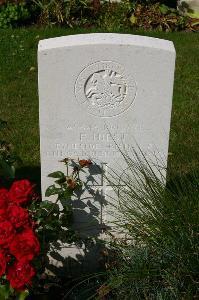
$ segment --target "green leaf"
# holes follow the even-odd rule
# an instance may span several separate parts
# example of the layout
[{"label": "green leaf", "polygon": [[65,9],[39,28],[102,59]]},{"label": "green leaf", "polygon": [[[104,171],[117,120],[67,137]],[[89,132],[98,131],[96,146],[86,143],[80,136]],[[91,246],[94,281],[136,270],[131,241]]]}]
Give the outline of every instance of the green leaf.
[{"label": "green leaf", "polygon": [[71,199],[71,197],[73,194],[73,190],[69,188],[66,189],[66,190],[59,195],[59,199],[62,198],[63,200],[63,198],[67,199]]},{"label": "green leaf", "polygon": [[130,20],[131,24],[135,25],[137,23],[137,19],[134,15],[133,13],[130,18]]},{"label": "green leaf", "polygon": [[194,26],[199,25],[199,21],[194,21],[196,22],[192,22],[191,25]]},{"label": "green leaf", "polygon": [[60,188],[56,188],[55,185],[52,185],[48,187],[45,193],[45,196],[48,197],[52,195],[55,195],[61,193],[59,192],[63,190]]},{"label": "green leaf", "polygon": [[67,206],[67,199],[63,198],[61,198],[59,199],[64,209],[65,206]]},{"label": "green leaf", "polygon": [[73,219],[73,211],[71,207],[66,205],[64,208],[63,212],[60,218],[61,224],[63,227],[67,227],[71,225],[72,225]]},{"label": "green leaf", "polygon": [[48,211],[52,211],[52,213],[59,213],[59,205],[57,203],[51,202],[51,205],[47,205],[43,204],[45,205],[41,208],[43,208],[47,211],[50,212]]},{"label": "green leaf", "polygon": [[64,173],[60,171],[56,171],[56,172],[51,173],[47,176],[49,177],[56,178],[62,179],[61,178],[65,177]]},{"label": "green leaf", "polygon": [[20,300],[24,300],[28,297],[29,293],[29,291],[27,290],[20,292],[18,295],[17,299]]},{"label": "green leaf", "polygon": [[52,209],[52,207],[53,207],[55,203],[51,202],[53,201],[43,200],[45,201],[40,202],[40,208],[44,208],[48,210]]},{"label": "green leaf", "polygon": [[4,300],[9,299],[12,292],[12,290],[10,288],[9,284],[5,284],[7,285],[0,285],[0,300]]},{"label": "green leaf", "polygon": [[55,184],[56,183],[60,185],[63,185],[66,181],[66,177],[65,176],[61,178],[60,178],[57,180],[55,180]]},{"label": "green leaf", "polygon": [[63,208],[69,205],[68,204],[68,203],[71,199],[72,194],[73,196],[73,191],[69,189],[66,190],[62,193],[59,195],[59,199],[63,207]]},{"label": "green leaf", "polygon": [[163,4],[161,5],[160,5],[159,9],[162,14],[167,14],[169,11],[169,7]]}]

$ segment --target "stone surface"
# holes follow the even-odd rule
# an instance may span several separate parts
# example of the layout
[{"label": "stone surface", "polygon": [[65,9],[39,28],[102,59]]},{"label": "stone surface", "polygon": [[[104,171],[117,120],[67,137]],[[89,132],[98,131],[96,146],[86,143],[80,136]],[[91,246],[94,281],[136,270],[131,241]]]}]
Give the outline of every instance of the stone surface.
[{"label": "stone surface", "polygon": [[[40,41],[38,51],[39,81],[40,131],[42,194],[44,199],[45,189],[53,182],[46,175],[57,170],[66,170],[59,161],[66,157],[90,159],[106,171],[107,167],[113,168],[122,173],[125,165],[118,146],[125,151],[129,151],[138,145],[146,155],[152,159],[155,157],[162,160],[162,166],[166,166],[167,162],[174,72],[175,58],[175,50],[172,42],[164,40],[133,35],[97,33],[62,37],[44,40]],[[93,168],[92,175],[88,178],[88,182],[96,192],[94,200],[91,195],[83,214],[77,215],[77,223],[87,223],[90,217],[94,228],[98,224],[106,223],[108,218],[106,211],[104,195],[111,189],[102,175]]]}]

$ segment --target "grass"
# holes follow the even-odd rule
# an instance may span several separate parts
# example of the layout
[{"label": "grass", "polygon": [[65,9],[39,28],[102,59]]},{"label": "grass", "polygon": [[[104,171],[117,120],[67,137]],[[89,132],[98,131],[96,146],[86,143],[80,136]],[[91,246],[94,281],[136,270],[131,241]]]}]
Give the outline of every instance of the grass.
[{"label": "grass", "polygon": [[[0,30],[0,104],[0,118],[8,121],[12,131],[10,138],[18,154],[23,159],[24,169],[23,174],[30,175],[37,169],[36,176],[38,176],[40,163],[39,146],[39,127],[38,104],[37,77],[37,46],[40,39],[79,33],[87,33],[91,31],[78,29],[51,28],[45,29],[33,27],[24,29],[4,30]],[[169,161],[170,167],[178,172],[187,173],[192,169],[198,169],[199,163],[197,159],[198,154],[197,145],[199,138],[199,125],[198,121],[199,101],[199,89],[198,85],[199,75],[198,71],[199,61],[199,34],[182,32],[178,33],[136,32],[135,34],[145,35],[172,40],[174,42],[177,55],[174,92],[169,153],[170,151]],[[120,31],[124,33],[131,33],[133,32]],[[96,31],[100,32],[100,30],[91,30]]]},{"label": "grass", "polygon": [[[116,250],[111,258],[107,272],[107,279],[100,288],[111,296],[105,299],[144,300],[185,300],[198,299],[198,280],[199,262],[198,249],[199,245],[198,234],[198,226],[199,218],[198,214],[199,202],[199,187],[196,174],[192,172],[192,179],[186,176],[182,176],[176,180],[167,183],[166,188],[162,181],[157,177],[143,153],[133,151],[130,155],[122,153],[128,167],[126,173],[121,177],[115,172],[110,170],[109,180],[115,191],[119,199],[116,203],[117,209],[113,206],[111,210],[115,212],[116,219],[115,220],[116,231],[127,234],[120,236],[124,239],[113,239],[110,244],[110,251]],[[120,187],[112,184],[119,181]]]}]

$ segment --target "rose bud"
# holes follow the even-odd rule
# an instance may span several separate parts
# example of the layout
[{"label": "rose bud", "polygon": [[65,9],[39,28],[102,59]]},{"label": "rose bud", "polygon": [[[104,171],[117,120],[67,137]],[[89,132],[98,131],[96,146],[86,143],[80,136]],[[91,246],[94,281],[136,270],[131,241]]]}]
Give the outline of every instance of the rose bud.
[{"label": "rose bud", "polygon": [[67,180],[68,187],[72,189],[74,189],[76,187],[77,183],[74,179],[70,178]]},{"label": "rose bud", "polygon": [[92,164],[91,160],[79,160],[79,164],[82,168],[85,167],[89,167],[91,164],[92,166]]}]

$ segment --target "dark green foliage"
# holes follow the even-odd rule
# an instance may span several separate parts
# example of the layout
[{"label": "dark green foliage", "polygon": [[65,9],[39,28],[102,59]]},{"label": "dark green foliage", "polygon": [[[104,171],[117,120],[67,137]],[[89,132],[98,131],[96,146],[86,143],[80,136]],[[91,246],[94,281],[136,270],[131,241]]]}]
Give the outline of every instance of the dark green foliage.
[{"label": "dark green foliage", "polygon": [[0,176],[4,178],[5,179],[11,179],[15,177],[15,166],[17,162],[20,162],[20,160],[18,156],[15,153],[12,148],[13,148],[11,144],[5,140],[9,135],[10,128],[9,130],[7,123],[7,122],[0,119],[0,129],[1,133],[0,140]]},{"label": "dark green foliage", "polygon": [[122,28],[129,28],[130,26],[130,19],[129,19],[132,13],[135,6],[135,4],[125,0],[123,0],[121,4],[115,3],[113,2],[111,3],[107,1],[103,3],[99,12],[98,17],[94,25],[96,25],[101,28],[108,31],[119,30]]},{"label": "dark green foliage", "polygon": [[42,0],[34,0],[35,5],[39,8],[40,14],[39,22],[42,24],[49,25],[57,24],[71,27],[81,26],[86,28],[94,26],[97,26],[109,31],[114,30],[118,30],[123,27],[128,28],[132,26],[149,30],[153,29],[163,31],[193,30],[197,30],[199,26],[193,24],[190,18],[187,18],[180,15],[177,9],[166,5],[168,1],[135,1],[123,0],[120,2],[114,2],[104,1],[105,2],[85,0],[87,1],[75,0],[68,1],[60,0],[54,0],[50,1]]},{"label": "dark green foliage", "polygon": [[175,8],[177,7],[177,0],[158,0],[160,1],[156,0],[136,0],[138,1],[134,1],[140,4],[153,4],[158,3],[166,5],[170,7]]},{"label": "dark green foliage", "polygon": [[95,9],[91,2],[87,0],[83,1],[84,0],[71,0],[67,1],[61,0],[33,0],[34,5],[38,9],[39,13],[38,23],[48,25],[53,25],[55,24],[64,25],[68,27],[80,26],[85,24],[88,20],[92,20]]},{"label": "dark green foliage", "polygon": [[174,8],[169,7],[164,4],[157,3],[153,4],[147,5],[141,3],[136,5],[134,10],[130,18],[131,23],[133,27],[138,28],[142,28],[146,30],[170,31],[178,31],[182,30],[193,31],[199,31],[199,24],[196,20],[180,15],[179,11]]},{"label": "dark green foliage", "polygon": [[157,1],[155,0],[136,1],[124,0],[118,1],[82,0],[37,0],[25,1],[16,2],[4,2],[0,7],[0,28],[5,28],[12,27],[35,24],[49,26],[57,25],[72,28],[77,27],[90,28],[96,26],[106,30],[118,30],[121,28],[129,28],[133,27],[142,28],[146,30],[175,31],[185,30],[190,31],[197,31],[199,24],[197,19],[192,19],[189,17],[182,16],[177,9],[176,1],[168,0]]},{"label": "dark green foliage", "polygon": [[2,5],[0,5],[0,28],[4,28],[15,27],[19,24],[20,25],[24,24],[24,22],[28,19],[30,19],[30,13],[25,3],[22,2],[17,4],[8,2]]}]

